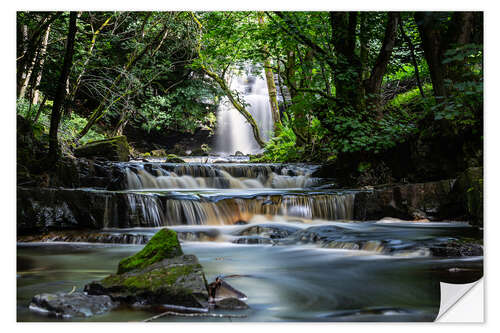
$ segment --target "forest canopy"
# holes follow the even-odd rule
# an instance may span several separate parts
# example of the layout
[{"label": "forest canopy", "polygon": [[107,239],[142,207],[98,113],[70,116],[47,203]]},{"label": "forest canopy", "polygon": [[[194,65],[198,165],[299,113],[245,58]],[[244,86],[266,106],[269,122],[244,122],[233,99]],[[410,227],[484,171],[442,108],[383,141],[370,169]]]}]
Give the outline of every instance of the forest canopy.
[{"label": "forest canopy", "polygon": [[[191,135],[202,129],[213,132],[217,126],[216,113],[222,99],[227,98],[252,126],[255,139],[264,150],[261,161],[332,161],[344,154],[375,156],[410,142],[434,141],[444,145],[459,143],[461,152],[482,162],[483,76],[483,16],[481,12],[145,12],[33,12],[17,12],[17,113],[29,121],[39,140],[46,143],[48,166],[56,162],[59,156],[86,142],[130,132],[140,136]],[[274,125],[273,138],[266,143],[242,96],[228,85],[228,75],[249,70],[266,77]],[[462,147],[465,141],[473,143],[467,148]]]}]

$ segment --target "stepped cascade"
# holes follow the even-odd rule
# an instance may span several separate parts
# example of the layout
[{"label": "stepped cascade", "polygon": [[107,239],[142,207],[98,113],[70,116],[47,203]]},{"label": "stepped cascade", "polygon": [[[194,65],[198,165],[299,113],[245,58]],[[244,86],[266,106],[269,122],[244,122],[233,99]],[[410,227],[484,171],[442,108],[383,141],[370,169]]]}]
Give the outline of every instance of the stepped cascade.
[{"label": "stepped cascade", "polygon": [[[126,176],[124,190],[119,193],[109,193],[106,197],[104,224],[107,228],[123,225],[123,220],[111,212],[126,209],[131,214],[125,217],[129,226],[153,227],[179,225],[230,225],[242,221],[249,221],[256,216],[265,216],[269,219],[276,219],[292,217],[310,220],[319,219],[327,220],[352,219],[355,193],[322,189],[325,179],[311,177],[317,167],[313,165],[248,164],[211,164],[193,163],[187,164],[153,163],[148,164],[132,163],[123,163],[119,166]],[[125,205],[121,197],[126,197]]]}]

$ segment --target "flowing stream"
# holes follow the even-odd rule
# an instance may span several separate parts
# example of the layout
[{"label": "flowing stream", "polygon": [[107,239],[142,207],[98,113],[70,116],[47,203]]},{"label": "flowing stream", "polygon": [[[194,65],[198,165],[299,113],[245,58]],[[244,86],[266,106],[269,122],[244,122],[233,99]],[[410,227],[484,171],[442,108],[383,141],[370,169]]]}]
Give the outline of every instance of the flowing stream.
[{"label": "flowing stream", "polygon": [[[55,238],[44,242],[18,243],[17,272],[17,312],[19,321],[50,321],[57,320],[29,312],[28,305],[33,295],[45,292],[69,292],[74,286],[81,290],[85,284],[115,272],[119,260],[140,250],[159,227],[168,226],[177,231],[185,253],[197,255],[209,281],[220,275],[247,295],[250,309],[242,312],[248,317],[236,320],[252,321],[433,321],[439,310],[439,281],[470,282],[482,275],[482,257],[444,258],[433,257],[429,249],[440,242],[461,237],[475,237],[477,232],[466,223],[369,222],[352,221],[353,205],[356,192],[325,189],[325,180],[312,177],[315,166],[307,165],[190,163],[186,164],[146,163],[131,162],[119,164],[126,174],[126,191],[101,191],[92,189],[70,190],[105,196],[106,210],[101,233],[124,244],[115,244],[61,241]],[[102,315],[85,319],[89,321],[125,321],[142,320],[152,316],[153,312],[121,308]],[[200,321],[208,319],[163,317],[163,321]],[[130,216],[129,222],[115,216]],[[123,199],[122,206],[115,206]]]}]

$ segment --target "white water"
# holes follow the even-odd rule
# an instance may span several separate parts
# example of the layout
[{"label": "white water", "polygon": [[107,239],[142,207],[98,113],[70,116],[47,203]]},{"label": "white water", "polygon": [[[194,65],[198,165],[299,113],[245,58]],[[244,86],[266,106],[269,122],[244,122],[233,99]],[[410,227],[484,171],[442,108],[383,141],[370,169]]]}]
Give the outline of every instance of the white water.
[{"label": "white water", "polygon": [[[226,154],[233,154],[237,151],[247,154],[259,152],[261,149],[255,140],[251,126],[239,112],[233,106],[226,98],[219,107],[217,115],[216,146],[216,152]],[[230,88],[239,92],[243,100],[248,104],[247,109],[253,116],[259,128],[261,136],[265,142],[269,140],[273,126],[271,110],[266,80],[262,72],[261,76],[244,75],[232,76],[230,84]]]}]

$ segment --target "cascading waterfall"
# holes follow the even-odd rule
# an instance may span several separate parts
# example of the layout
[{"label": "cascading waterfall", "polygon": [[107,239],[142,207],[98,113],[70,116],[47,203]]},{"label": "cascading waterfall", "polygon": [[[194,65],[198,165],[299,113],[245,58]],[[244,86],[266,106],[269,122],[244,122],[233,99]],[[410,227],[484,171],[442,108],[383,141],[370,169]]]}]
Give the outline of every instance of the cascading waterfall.
[{"label": "cascading waterfall", "polygon": [[[261,149],[254,138],[251,126],[226,98],[219,108],[217,115],[216,148],[216,152],[227,154],[233,154],[237,151],[247,154],[257,152]],[[268,92],[267,88],[267,84],[262,71],[261,76],[245,75],[234,75],[231,79],[230,88],[237,91],[242,96],[244,101],[248,104],[247,109],[252,115],[258,126],[262,137],[265,141],[269,140],[270,134],[273,129],[273,124]],[[250,68],[245,69],[248,72]]]},{"label": "cascading waterfall", "polygon": [[285,218],[299,218],[311,220],[315,219],[330,220],[350,220],[353,216],[354,194],[350,193],[342,194],[283,195],[263,195],[252,198],[229,198],[213,201],[201,198],[195,200],[191,199],[170,198],[160,196],[135,193],[128,193],[127,196],[132,220],[139,221],[137,225],[155,227],[177,225],[231,225],[239,221],[248,221],[257,215],[263,215],[272,218],[278,216]]},{"label": "cascading waterfall", "polygon": [[[132,224],[146,226],[179,225],[230,225],[240,221],[248,221],[257,215],[263,215],[271,219],[277,216],[312,220],[317,219],[330,220],[353,219],[354,193],[327,193],[304,191],[321,183],[322,180],[311,176],[316,167],[307,165],[247,164],[234,165],[228,164],[158,164],[145,165],[129,164],[125,169],[128,188],[128,201],[132,216]],[[213,197],[203,195],[205,189],[228,189],[237,190]],[[191,189],[196,191],[187,195],[171,194],[171,190],[181,190]],[[267,189],[288,189],[272,194],[265,194]],[[243,189],[247,192],[238,192]]]},{"label": "cascading waterfall", "polygon": [[[275,172],[268,166],[264,167],[243,166],[235,167],[224,166],[190,165],[175,167],[174,171],[168,171],[159,167],[149,172],[142,168],[133,169],[127,167],[125,171],[128,189],[172,189],[176,188],[183,189],[216,188],[248,189],[257,188],[308,188],[318,184],[320,180],[312,176],[304,170],[298,171],[292,171],[283,167],[280,171],[276,167]],[[293,173],[292,177],[287,174]]]}]

